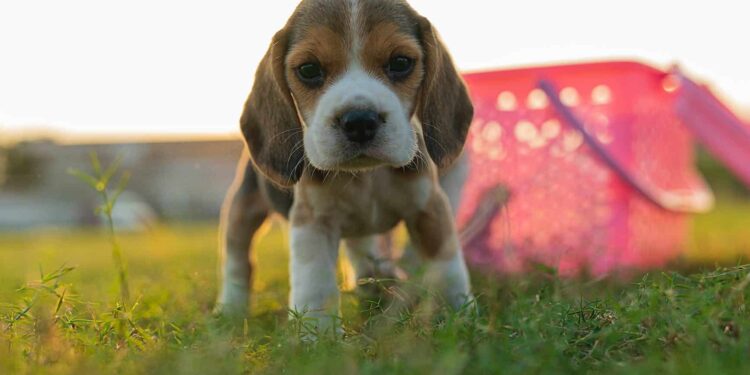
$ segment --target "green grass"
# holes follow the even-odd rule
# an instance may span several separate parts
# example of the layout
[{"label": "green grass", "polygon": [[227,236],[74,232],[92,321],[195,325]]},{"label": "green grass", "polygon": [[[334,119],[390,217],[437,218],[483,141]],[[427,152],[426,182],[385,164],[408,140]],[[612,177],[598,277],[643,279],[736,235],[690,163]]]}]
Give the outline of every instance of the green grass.
[{"label": "green grass", "polygon": [[[321,339],[315,344],[300,343],[295,324],[287,323],[287,252],[283,232],[275,227],[255,246],[258,263],[250,318],[236,326],[210,316],[216,291],[216,225],[168,225],[145,233],[120,235],[120,241],[128,266],[132,305],[119,306],[119,288],[106,233],[98,231],[50,231],[0,235],[0,374],[48,373],[53,374],[150,373],[221,374],[244,373],[279,374],[428,374],[647,373],[748,373],[750,369],[750,315],[748,311],[750,268],[735,266],[691,273],[655,272],[621,284],[613,281],[561,280],[541,270],[520,279],[503,280],[474,273],[474,287],[480,302],[479,314],[418,311],[382,314],[377,307],[353,293],[345,293],[342,303],[347,336],[342,340]],[[718,258],[730,262],[750,250],[750,204],[722,204],[714,214],[698,217],[688,257],[703,262]]]}]

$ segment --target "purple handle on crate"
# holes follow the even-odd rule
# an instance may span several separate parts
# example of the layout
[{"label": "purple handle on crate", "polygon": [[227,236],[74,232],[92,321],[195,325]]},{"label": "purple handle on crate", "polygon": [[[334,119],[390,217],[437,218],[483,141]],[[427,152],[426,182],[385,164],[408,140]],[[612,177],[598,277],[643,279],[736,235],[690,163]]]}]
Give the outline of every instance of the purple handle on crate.
[{"label": "purple handle on crate", "polygon": [[676,102],[676,112],[680,118],[702,144],[715,156],[727,166],[750,188],[750,126],[746,126],[733,112],[714,96],[708,88],[697,84],[680,72],[678,68],[674,68],[671,73],[678,78],[680,87],[679,95]]},{"label": "purple handle on crate", "polygon": [[706,212],[713,208],[714,196],[708,187],[703,183],[698,188],[688,192],[677,192],[661,189],[638,178],[625,168],[586,128],[584,124],[560,99],[557,93],[559,92],[551,82],[546,80],[540,80],[538,86],[547,96],[555,109],[561,116],[564,121],[581,133],[586,143],[601,159],[612,170],[633,189],[650,202],[663,209],[677,212],[694,213]]}]

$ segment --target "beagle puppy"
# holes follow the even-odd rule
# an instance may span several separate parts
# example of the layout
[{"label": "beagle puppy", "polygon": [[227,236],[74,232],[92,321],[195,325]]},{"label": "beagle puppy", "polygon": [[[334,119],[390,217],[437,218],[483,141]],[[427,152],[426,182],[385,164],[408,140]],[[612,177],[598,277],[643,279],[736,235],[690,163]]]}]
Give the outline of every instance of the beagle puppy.
[{"label": "beagle puppy", "polygon": [[253,265],[249,255],[252,238],[269,214],[276,212],[287,218],[290,224],[291,297],[289,309],[306,314],[322,328],[330,328],[339,311],[339,292],[336,275],[339,244],[343,240],[358,277],[378,276],[373,254],[377,254],[377,237],[404,222],[425,269],[424,281],[437,290],[451,306],[458,308],[471,299],[470,283],[453,218],[466,169],[460,157],[474,112],[467,90],[444,46],[429,21],[402,0],[303,0],[282,30],[274,36],[270,48],[260,64],[241,119],[241,128],[247,147],[222,214],[223,281],[217,305],[220,312],[244,313],[247,307]]}]

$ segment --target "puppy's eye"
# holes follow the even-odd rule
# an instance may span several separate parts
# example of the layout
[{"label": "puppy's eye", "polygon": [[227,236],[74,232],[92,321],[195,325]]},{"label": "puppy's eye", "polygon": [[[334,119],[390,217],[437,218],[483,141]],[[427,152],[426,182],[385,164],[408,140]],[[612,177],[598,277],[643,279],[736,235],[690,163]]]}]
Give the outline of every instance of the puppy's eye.
[{"label": "puppy's eye", "polygon": [[407,57],[401,56],[397,56],[392,58],[386,66],[386,73],[392,80],[397,81],[402,80],[408,77],[411,73],[413,69],[414,64],[414,60]]},{"label": "puppy's eye", "polygon": [[322,85],[324,80],[324,73],[321,66],[316,63],[307,63],[302,65],[297,68],[297,74],[300,80],[307,85],[312,87],[316,87]]}]

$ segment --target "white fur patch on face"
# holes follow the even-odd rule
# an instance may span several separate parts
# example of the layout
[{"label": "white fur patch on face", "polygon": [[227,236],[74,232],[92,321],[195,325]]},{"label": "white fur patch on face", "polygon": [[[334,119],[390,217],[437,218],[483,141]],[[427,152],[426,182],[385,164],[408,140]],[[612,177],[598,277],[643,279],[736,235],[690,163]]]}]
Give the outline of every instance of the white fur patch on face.
[{"label": "white fur patch on face", "polygon": [[[314,111],[305,115],[308,127],[305,133],[304,144],[308,159],[315,168],[326,171],[347,170],[356,170],[362,159],[366,159],[375,164],[387,165],[395,167],[407,166],[416,157],[417,147],[417,140],[407,112],[410,103],[403,103],[394,91],[381,81],[367,73],[356,60],[352,60],[348,71],[322,95]],[[386,120],[378,129],[374,139],[364,145],[350,142],[336,123],[339,116],[344,112],[353,109],[373,110]]]}]

